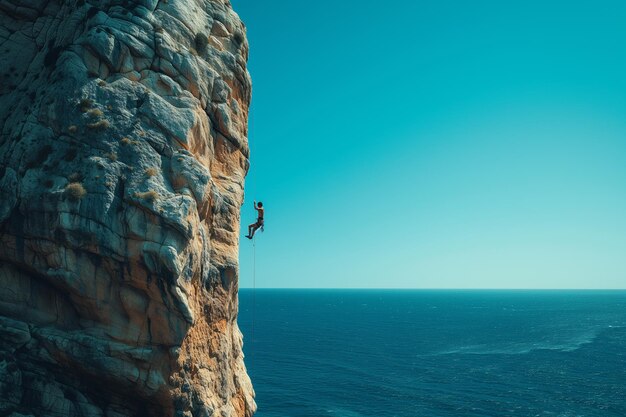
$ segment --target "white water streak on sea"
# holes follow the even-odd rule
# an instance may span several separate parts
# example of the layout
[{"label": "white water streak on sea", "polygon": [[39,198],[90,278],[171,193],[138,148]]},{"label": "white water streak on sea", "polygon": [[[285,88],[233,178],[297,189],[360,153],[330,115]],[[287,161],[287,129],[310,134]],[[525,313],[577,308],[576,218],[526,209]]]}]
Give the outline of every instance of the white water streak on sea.
[{"label": "white water streak on sea", "polygon": [[[514,355],[519,355],[541,350],[549,350],[565,352],[570,352],[578,350],[585,345],[593,342],[604,329],[595,329],[586,332],[563,343],[550,343],[540,342],[480,344],[463,346],[456,348],[441,351],[429,356],[460,354],[488,355],[491,354]],[[605,329],[611,328],[614,326],[608,326]]]}]

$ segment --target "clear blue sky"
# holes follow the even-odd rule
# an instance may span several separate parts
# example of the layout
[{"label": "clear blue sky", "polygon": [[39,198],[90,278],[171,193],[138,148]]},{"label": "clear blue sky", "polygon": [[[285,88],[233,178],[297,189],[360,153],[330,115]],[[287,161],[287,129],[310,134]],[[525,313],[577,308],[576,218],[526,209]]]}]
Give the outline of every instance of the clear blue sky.
[{"label": "clear blue sky", "polygon": [[246,225],[254,220],[253,199],[262,200],[266,207],[266,231],[257,237],[257,287],[456,288],[626,288],[626,1],[492,1],[232,0],[233,5],[246,24],[251,48],[249,68],[254,83],[250,123],[251,169],[246,182],[246,204],[242,210],[241,287],[252,286],[252,244],[242,236]]}]

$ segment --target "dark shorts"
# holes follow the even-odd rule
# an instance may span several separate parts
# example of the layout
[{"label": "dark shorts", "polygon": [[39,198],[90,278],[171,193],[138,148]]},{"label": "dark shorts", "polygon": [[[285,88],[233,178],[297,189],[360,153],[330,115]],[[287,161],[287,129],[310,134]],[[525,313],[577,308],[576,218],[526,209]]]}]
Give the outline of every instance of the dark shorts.
[{"label": "dark shorts", "polygon": [[257,219],[256,225],[259,227],[263,226],[264,222],[264,219],[262,218],[258,218],[260,219]]}]

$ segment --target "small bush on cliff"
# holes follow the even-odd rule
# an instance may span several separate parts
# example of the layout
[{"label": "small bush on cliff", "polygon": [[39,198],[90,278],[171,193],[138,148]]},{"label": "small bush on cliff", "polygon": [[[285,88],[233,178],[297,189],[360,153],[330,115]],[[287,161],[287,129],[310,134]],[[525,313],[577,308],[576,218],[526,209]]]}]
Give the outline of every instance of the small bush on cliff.
[{"label": "small bush on cliff", "polygon": [[133,195],[137,198],[152,202],[158,199],[159,195],[156,191],[152,190],[150,190],[146,192],[137,192]]},{"label": "small bush on cliff", "polygon": [[146,169],[145,172],[148,177],[152,177],[157,175],[158,171],[156,167],[150,167]]},{"label": "small bush on cliff", "polygon": [[103,130],[109,128],[110,124],[107,120],[103,119],[103,120],[96,121],[98,122],[88,124],[87,127],[90,129],[99,130]]},{"label": "small bush on cliff", "polygon": [[86,194],[87,193],[85,189],[81,183],[77,182],[71,182],[66,186],[65,191],[66,195],[72,200],[76,201],[82,199]]},{"label": "small bush on cliff", "polygon": [[91,109],[87,111],[87,113],[88,115],[93,118],[99,118],[103,117],[104,113],[99,109]]},{"label": "small bush on cliff", "polygon": [[133,140],[127,137],[123,137],[120,141],[120,143],[124,146],[134,145],[138,145],[140,143],[138,142],[139,141]]}]

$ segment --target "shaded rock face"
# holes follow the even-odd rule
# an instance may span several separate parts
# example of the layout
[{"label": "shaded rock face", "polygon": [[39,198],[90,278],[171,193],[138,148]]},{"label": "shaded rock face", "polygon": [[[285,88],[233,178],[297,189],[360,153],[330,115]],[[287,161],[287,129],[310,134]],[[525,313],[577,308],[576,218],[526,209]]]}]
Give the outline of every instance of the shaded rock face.
[{"label": "shaded rock face", "polygon": [[248,50],[244,27],[227,0],[1,0],[0,11],[0,416],[250,416],[255,408],[252,388],[243,363],[242,338],[236,322],[237,311],[239,208],[242,202],[244,177],[248,168],[247,121],[251,84],[246,65]]}]

